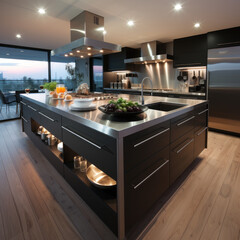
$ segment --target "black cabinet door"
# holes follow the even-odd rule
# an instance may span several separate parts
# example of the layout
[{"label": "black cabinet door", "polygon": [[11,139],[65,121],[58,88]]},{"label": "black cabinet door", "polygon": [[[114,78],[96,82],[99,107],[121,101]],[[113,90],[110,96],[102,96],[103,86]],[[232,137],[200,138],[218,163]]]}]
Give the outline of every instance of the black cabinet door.
[{"label": "black cabinet door", "polygon": [[194,141],[193,130],[183,136],[173,143],[171,144],[170,159],[170,184],[172,184],[184,171],[191,163],[193,161],[194,145]]},{"label": "black cabinet door", "polygon": [[125,176],[124,185],[125,183],[125,213],[126,231],[129,231],[131,227],[139,221],[141,221],[147,213],[154,205],[160,198],[164,192],[169,186],[169,145],[167,147],[156,153],[152,155],[149,159],[149,164],[144,163],[136,165],[134,169]]},{"label": "black cabinet door", "polygon": [[126,48],[122,48],[122,51],[118,53],[109,54],[104,56],[104,70],[105,72],[110,71],[125,70],[127,69],[127,65],[124,63],[124,59],[138,57],[140,56],[140,50],[138,49],[129,48],[125,47]]},{"label": "black cabinet door", "polygon": [[175,68],[180,67],[202,66],[207,66],[207,36],[208,35],[204,34],[203,35],[199,35],[185,38],[177,39],[174,40],[174,58],[173,65]]},{"label": "black cabinet door", "polygon": [[117,181],[117,175],[116,146],[116,140],[104,134],[102,134],[94,130],[89,128],[82,125],[78,122],[73,121],[63,117],[62,120],[62,126],[63,142],[70,148],[79,155],[83,156],[90,162]]},{"label": "black cabinet door", "polygon": [[194,159],[204,150],[206,146],[206,142],[207,132],[208,127],[204,127],[200,129],[196,132],[195,131],[194,140]]},{"label": "black cabinet door", "polygon": [[171,142],[173,142],[190,131],[195,127],[195,118],[194,111],[191,111],[187,113],[179,116],[171,120]]},{"label": "black cabinet door", "polygon": [[221,48],[225,47],[236,46],[240,45],[240,27],[236,27],[236,28],[225,29],[223,30],[211,32],[208,33],[207,36],[208,47],[209,49],[214,48]]}]

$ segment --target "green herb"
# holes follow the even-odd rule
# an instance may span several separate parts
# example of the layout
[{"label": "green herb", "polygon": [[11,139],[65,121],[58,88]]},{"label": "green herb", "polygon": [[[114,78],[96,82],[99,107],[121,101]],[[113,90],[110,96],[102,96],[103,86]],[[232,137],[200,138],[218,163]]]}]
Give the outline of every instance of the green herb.
[{"label": "green herb", "polygon": [[56,88],[57,82],[48,82],[50,83],[45,83],[43,87],[45,88],[43,89],[46,89],[50,91],[54,91]]}]

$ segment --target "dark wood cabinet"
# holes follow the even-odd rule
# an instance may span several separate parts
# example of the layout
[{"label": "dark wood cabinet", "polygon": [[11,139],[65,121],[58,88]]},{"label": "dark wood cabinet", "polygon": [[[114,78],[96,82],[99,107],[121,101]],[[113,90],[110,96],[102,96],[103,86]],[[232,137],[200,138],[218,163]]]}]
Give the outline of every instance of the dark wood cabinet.
[{"label": "dark wood cabinet", "polygon": [[[143,218],[148,211],[161,196],[166,190],[169,186],[169,145],[163,149],[152,155],[148,158],[149,162],[145,163],[136,164],[135,168],[130,172],[126,174],[125,180],[125,215],[126,229],[127,231],[137,222]],[[145,150],[148,151],[147,147]]]},{"label": "dark wood cabinet", "polygon": [[109,54],[104,56],[103,60],[104,60],[103,64],[103,68],[104,72],[122,70],[126,70],[127,68],[127,64],[124,63],[124,60],[128,58],[140,57],[140,49],[136,49],[125,47],[123,47],[121,52],[117,53]]},{"label": "dark wood cabinet", "polygon": [[184,171],[192,162],[194,158],[193,159],[194,147],[194,139],[193,130],[191,130],[191,131],[186,134],[185,134],[177,140],[175,142],[171,143],[170,158],[170,184],[172,184]]},{"label": "dark wood cabinet", "polygon": [[145,161],[149,163],[149,157],[163,148],[169,145],[170,139],[170,120],[165,122],[157,125],[146,130],[141,131],[136,133],[129,136],[124,139],[124,161],[125,171],[129,171],[134,168],[138,165]]},{"label": "dark wood cabinet", "polygon": [[36,120],[39,124],[45,127],[45,128],[59,139],[62,140],[61,125],[61,116],[46,109],[41,107],[40,106],[38,112],[39,116],[38,120]]},{"label": "dark wood cabinet", "polygon": [[177,39],[174,40],[174,59],[173,64],[174,68],[181,67],[206,66],[207,64],[207,36],[208,35],[204,34],[203,35],[199,35],[185,38]]},{"label": "dark wood cabinet", "polygon": [[208,47],[209,49],[214,48],[221,48],[233,46],[239,46],[240,44],[240,27],[237,27],[233,28],[227,29],[211,32],[210,31],[207,35],[207,39]]},{"label": "dark wood cabinet", "polygon": [[67,146],[73,150],[78,154],[86,158],[90,162],[95,165],[104,172],[110,176],[117,181],[117,172],[116,149],[116,143],[115,139],[100,133],[78,123],[63,117],[62,122],[62,127],[63,141]]},{"label": "dark wood cabinet", "polygon": [[195,118],[194,111],[190,111],[192,112],[189,112],[173,119],[171,121],[171,142],[175,141],[176,140],[180,137],[191,130],[195,127]]}]

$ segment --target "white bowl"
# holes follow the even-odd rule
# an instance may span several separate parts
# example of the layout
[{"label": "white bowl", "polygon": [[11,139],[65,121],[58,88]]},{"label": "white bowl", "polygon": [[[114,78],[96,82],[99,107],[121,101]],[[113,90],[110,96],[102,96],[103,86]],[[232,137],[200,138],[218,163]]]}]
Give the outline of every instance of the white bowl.
[{"label": "white bowl", "polygon": [[77,98],[75,99],[74,100],[74,105],[80,107],[88,107],[93,103],[91,102],[95,99],[91,98]]}]

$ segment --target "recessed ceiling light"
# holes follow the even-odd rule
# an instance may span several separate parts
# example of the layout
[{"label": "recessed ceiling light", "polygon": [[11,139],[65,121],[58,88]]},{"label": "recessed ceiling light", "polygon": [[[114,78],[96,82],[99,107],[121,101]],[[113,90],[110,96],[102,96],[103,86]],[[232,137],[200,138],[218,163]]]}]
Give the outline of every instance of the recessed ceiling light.
[{"label": "recessed ceiling light", "polygon": [[105,51],[101,50],[100,49],[100,53],[103,53]]},{"label": "recessed ceiling light", "polygon": [[46,13],[46,10],[42,8],[39,8],[38,11],[38,13],[42,15]]},{"label": "recessed ceiling light", "polygon": [[85,56],[81,55],[81,59],[82,58]]},{"label": "recessed ceiling light", "polygon": [[104,30],[103,32],[103,36],[104,35],[108,32]]},{"label": "recessed ceiling light", "polygon": [[195,28],[199,28],[200,27],[200,23],[195,23],[194,26]]},{"label": "recessed ceiling light", "polygon": [[87,47],[87,50],[91,50],[91,47]]},{"label": "recessed ceiling light", "polygon": [[73,55],[73,53],[68,53],[71,55]]},{"label": "recessed ceiling light", "polygon": [[89,56],[91,56],[91,53],[88,53]]},{"label": "recessed ceiling light", "polygon": [[75,52],[80,53],[80,50],[78,50]]},{"label": "recessed ceiling light", "polygon": [[128,26],[134,26],[134,24],[135,24],[133,20],[129,20],[127,23]]},{"label": "recessed ceiling light", "polygon": [[16,38],[20,39],[22,37],[21,34],[16,34]]},{"label": "recessed ceiling light", "polygon": [[175,11],[178,11],[182,9],[182,5],[179,3],[175,5],[174,8]]},{"label": "recessed ceiling light", "polygon": [[63,56],[68,57],[68,54],[66,54]]}]

